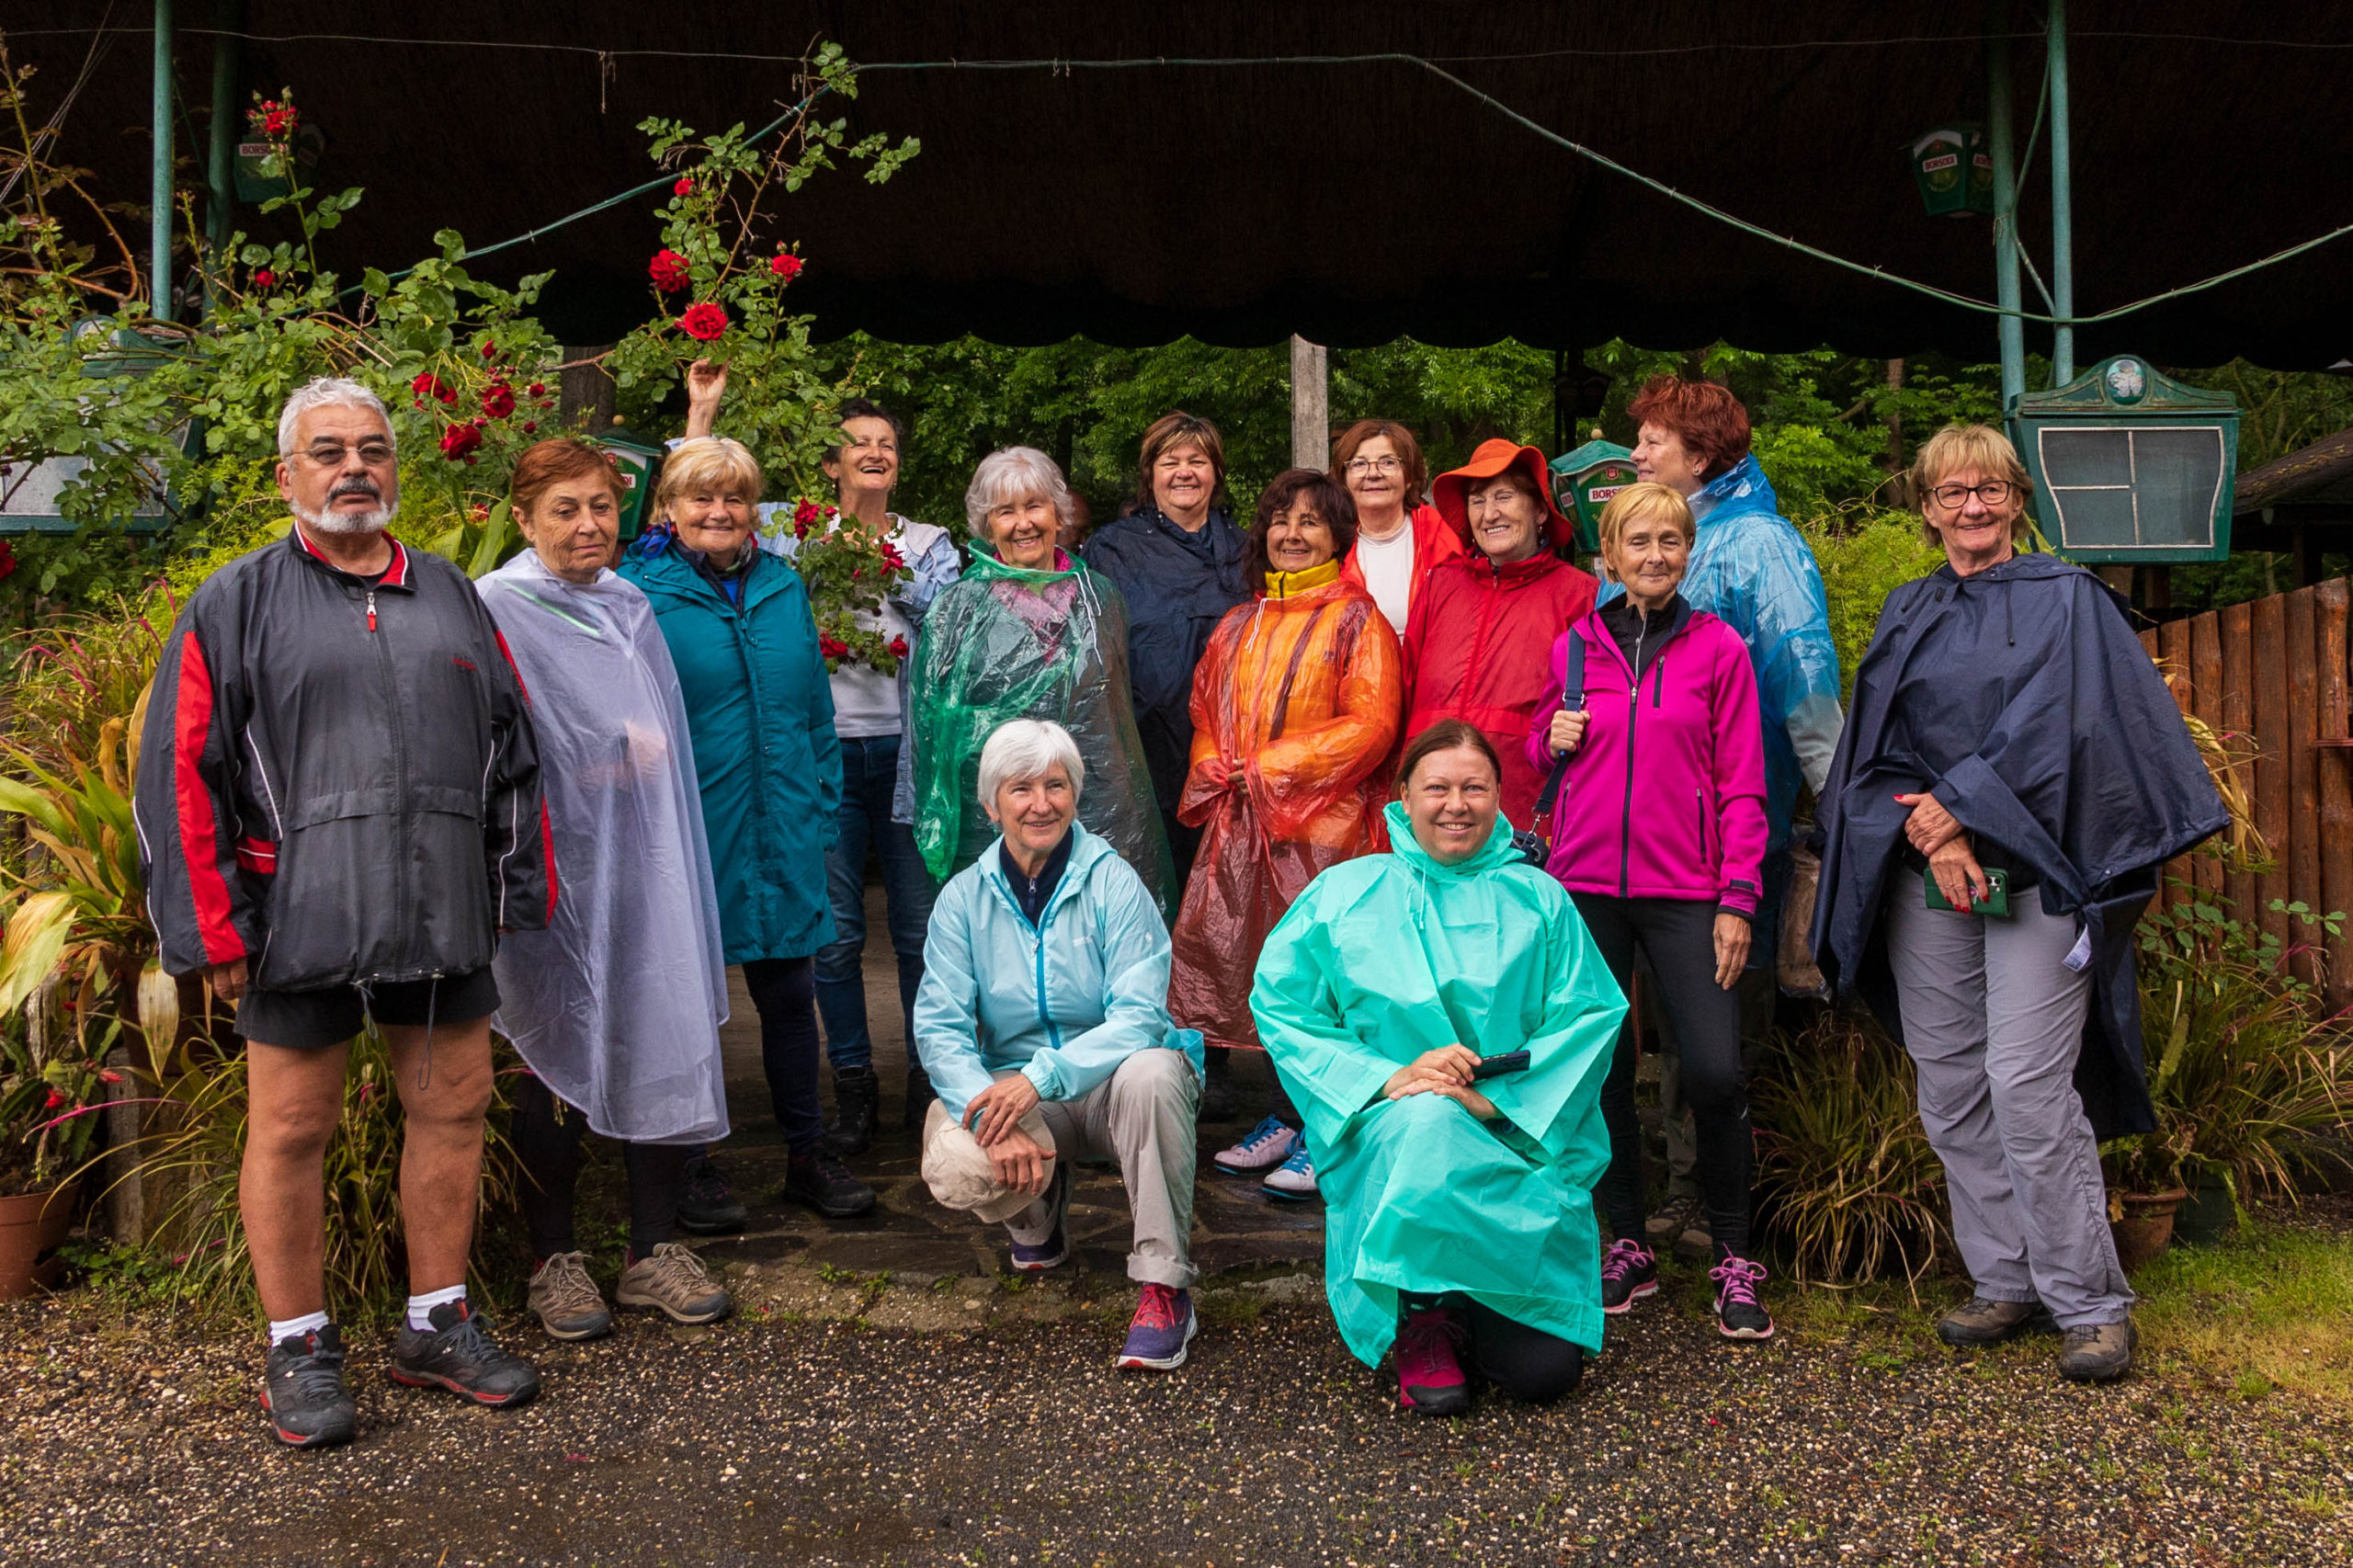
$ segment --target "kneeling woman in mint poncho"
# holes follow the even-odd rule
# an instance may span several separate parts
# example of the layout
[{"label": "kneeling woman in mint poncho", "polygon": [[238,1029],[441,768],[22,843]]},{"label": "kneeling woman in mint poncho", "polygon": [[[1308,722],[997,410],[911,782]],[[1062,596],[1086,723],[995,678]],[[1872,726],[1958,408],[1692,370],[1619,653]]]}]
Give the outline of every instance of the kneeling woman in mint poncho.
[{"label": "kneeling woman in mint poncho", "polygon": [[[1356,858],[1322,873],[1301,895],[1262,949],[1251,1003],[1260,1037],[1303,1120],[1327,1207],[1327,1297],[1348,1349],[1372,1366],[1395,1344],[1401,1403],[1427,1415],[1460,1415],[1471,1403],[1463,1360],[1511,1397],[1543,1403],[1569,1392],[1603,1341],[1598,1244],[1590,1191],[1609,1161],[1598,1096],[1626,1005],[1560,884],[1526,861],[1498,810],[1500,767],[1492,744],[1465,722],[1445,720],[1419,735],[1402,758],[1400,799],[1386,808],[1392,853]],[[1481,1076],[1481,1063],[1506,1068],[1524,1051],[1526,1066]]]}]

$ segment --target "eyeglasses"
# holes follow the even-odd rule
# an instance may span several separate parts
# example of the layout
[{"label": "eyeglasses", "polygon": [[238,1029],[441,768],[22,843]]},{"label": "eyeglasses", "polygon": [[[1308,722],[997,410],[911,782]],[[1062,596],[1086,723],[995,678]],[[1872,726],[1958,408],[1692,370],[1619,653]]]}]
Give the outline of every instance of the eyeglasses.
[{"label": "eyeglasses", "polygon": [[[306,449],[305,456],[311,462],[324,469],[341,468],[351,449],[338,444],[313,444]],[[371,468],[392,467],[395,458],[394,449],[388,442],[371,440],[358,445],[357,451],[363,463]]]},{"label": "eyeglasses", "polygon": [[1960,509],[1972,494],[1987,507],[2000,507],[2009,500],[2014,487],[2009,482],[1991,481],[1972,486],[1953,483],[1936,486],[1930,493],[1938,505],[1947,509]]},{"label": "eyeglasses", "polygon": [[1401,460],[1392,456],[1374,459],[1356,458],[1349,460],[1344,467],[1344,472],[1351,475],[1359,475],[1373,472],[1393,474],[1402,471]]}]

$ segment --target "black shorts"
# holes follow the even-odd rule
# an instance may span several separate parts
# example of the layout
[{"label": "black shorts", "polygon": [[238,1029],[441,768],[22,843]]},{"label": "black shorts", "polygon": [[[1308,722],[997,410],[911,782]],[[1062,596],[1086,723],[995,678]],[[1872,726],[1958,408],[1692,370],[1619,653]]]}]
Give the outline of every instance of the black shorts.
[{"label": "black shorts", "polygon": [[294,1049],[321,1049],[345,1042],[359,1033],[365,1017],[372,1017],[379,1025],[438,1026],[471,1023],[495,1012],[500,1000],[493,971],[486,966],[474,971],[431,980],[376,983],[365,989],[353,984],[297,993],[248,988],[237,1005],[236,1031],[249,1040]]}]

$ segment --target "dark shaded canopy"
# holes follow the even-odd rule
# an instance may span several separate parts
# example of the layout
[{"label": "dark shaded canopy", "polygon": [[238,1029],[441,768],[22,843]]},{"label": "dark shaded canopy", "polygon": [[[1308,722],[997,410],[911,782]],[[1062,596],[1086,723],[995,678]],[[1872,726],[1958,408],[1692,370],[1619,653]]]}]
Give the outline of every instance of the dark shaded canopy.
[{"label": "dark shaded canopy", "polygon": [[[885,187],[834,175],[790,199],[781,216],[813,265],[795,290],[826,335],[859,329],[914,342],[972,332],[995,340],[1264,343],[1295,331],[1328,344],[1524,342],[1574,348],[1620,335],[1657,347],[1730,340],[1752,348],[1994,357],[1993,320],[1798,255],[1712,221],[1549,142],[1411,62],[869,71],[847,113],[854,128],[920,136],[925,151]],[[808,3],[661,7],[585,0],[561,6],[353,0],[335,8],[252,0],[244,85],[292,89],[333,139],[320,185],[365,185],[368,198],[324,249],[345,276],[424,256],[445,225],[483,244],[560,218],[650,176],[637,121],[658,113],[703,128],[770,119],[792,95],[792,57],[827,37],[864,62],[1420,54],[1545,126],[1711,203],[1861,263],[1991,300],[1991,220],[1927,217],[1910,176],[1905,145],[1926,128],[1984,114],[1987,52],[1979,6],[1906,0],[1816,0],[1787,6],[1378,3],[1338,6],[1040,0],[1020,6]],[[2334,9],[2211,0],[2080,0],[2072,7],[2077,301],[2086,313],[2163,292],[2353,222],[2353,39]],[[2243,355],[2273,368],[2325,367],[2353,349],[2353,237],[2250,277],[2079,333],[2078,364],[2120,350],[2193,366]],[[486,274],[558,269],[546,312],[571,341],[608,341],[650,308],[643,265],[657,240],[652,196],[484,260]],[[66,147],[118,199],[144,199],[147,44],[122,34],[73,112]],[[1995,1],[1991,13],[2013,32],[2020,142],[2033,117],[2041,70],[2040,6]],[[178,79],[200,129],[212,63],[205,6],[182,4]],[[79,66],[88,35],[15,33],[10,47],[44,69],[42,108]],[[2040,150],[2026,175],[2021,231],[2047,267],[2049,167]],[[96,9],[4,0],[10,28],[61,28]],[[664,50],[785,56],[768,62],[631,54]],[[325,32],[475,45],[335,41]],[[566,45],[570,52],[479,47],[490,41]]]}]

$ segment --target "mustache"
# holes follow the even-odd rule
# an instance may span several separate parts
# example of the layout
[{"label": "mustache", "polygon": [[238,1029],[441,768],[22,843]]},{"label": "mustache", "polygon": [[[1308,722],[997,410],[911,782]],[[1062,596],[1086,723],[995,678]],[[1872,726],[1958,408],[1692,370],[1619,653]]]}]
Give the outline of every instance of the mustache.
[{"label": "mustache", "polygon": [[381,487],[371,478],[358,476],[338,482],[330,491],[327,498],[330,502],[347,495],[360,495],[380,502],[381,498]]}]

